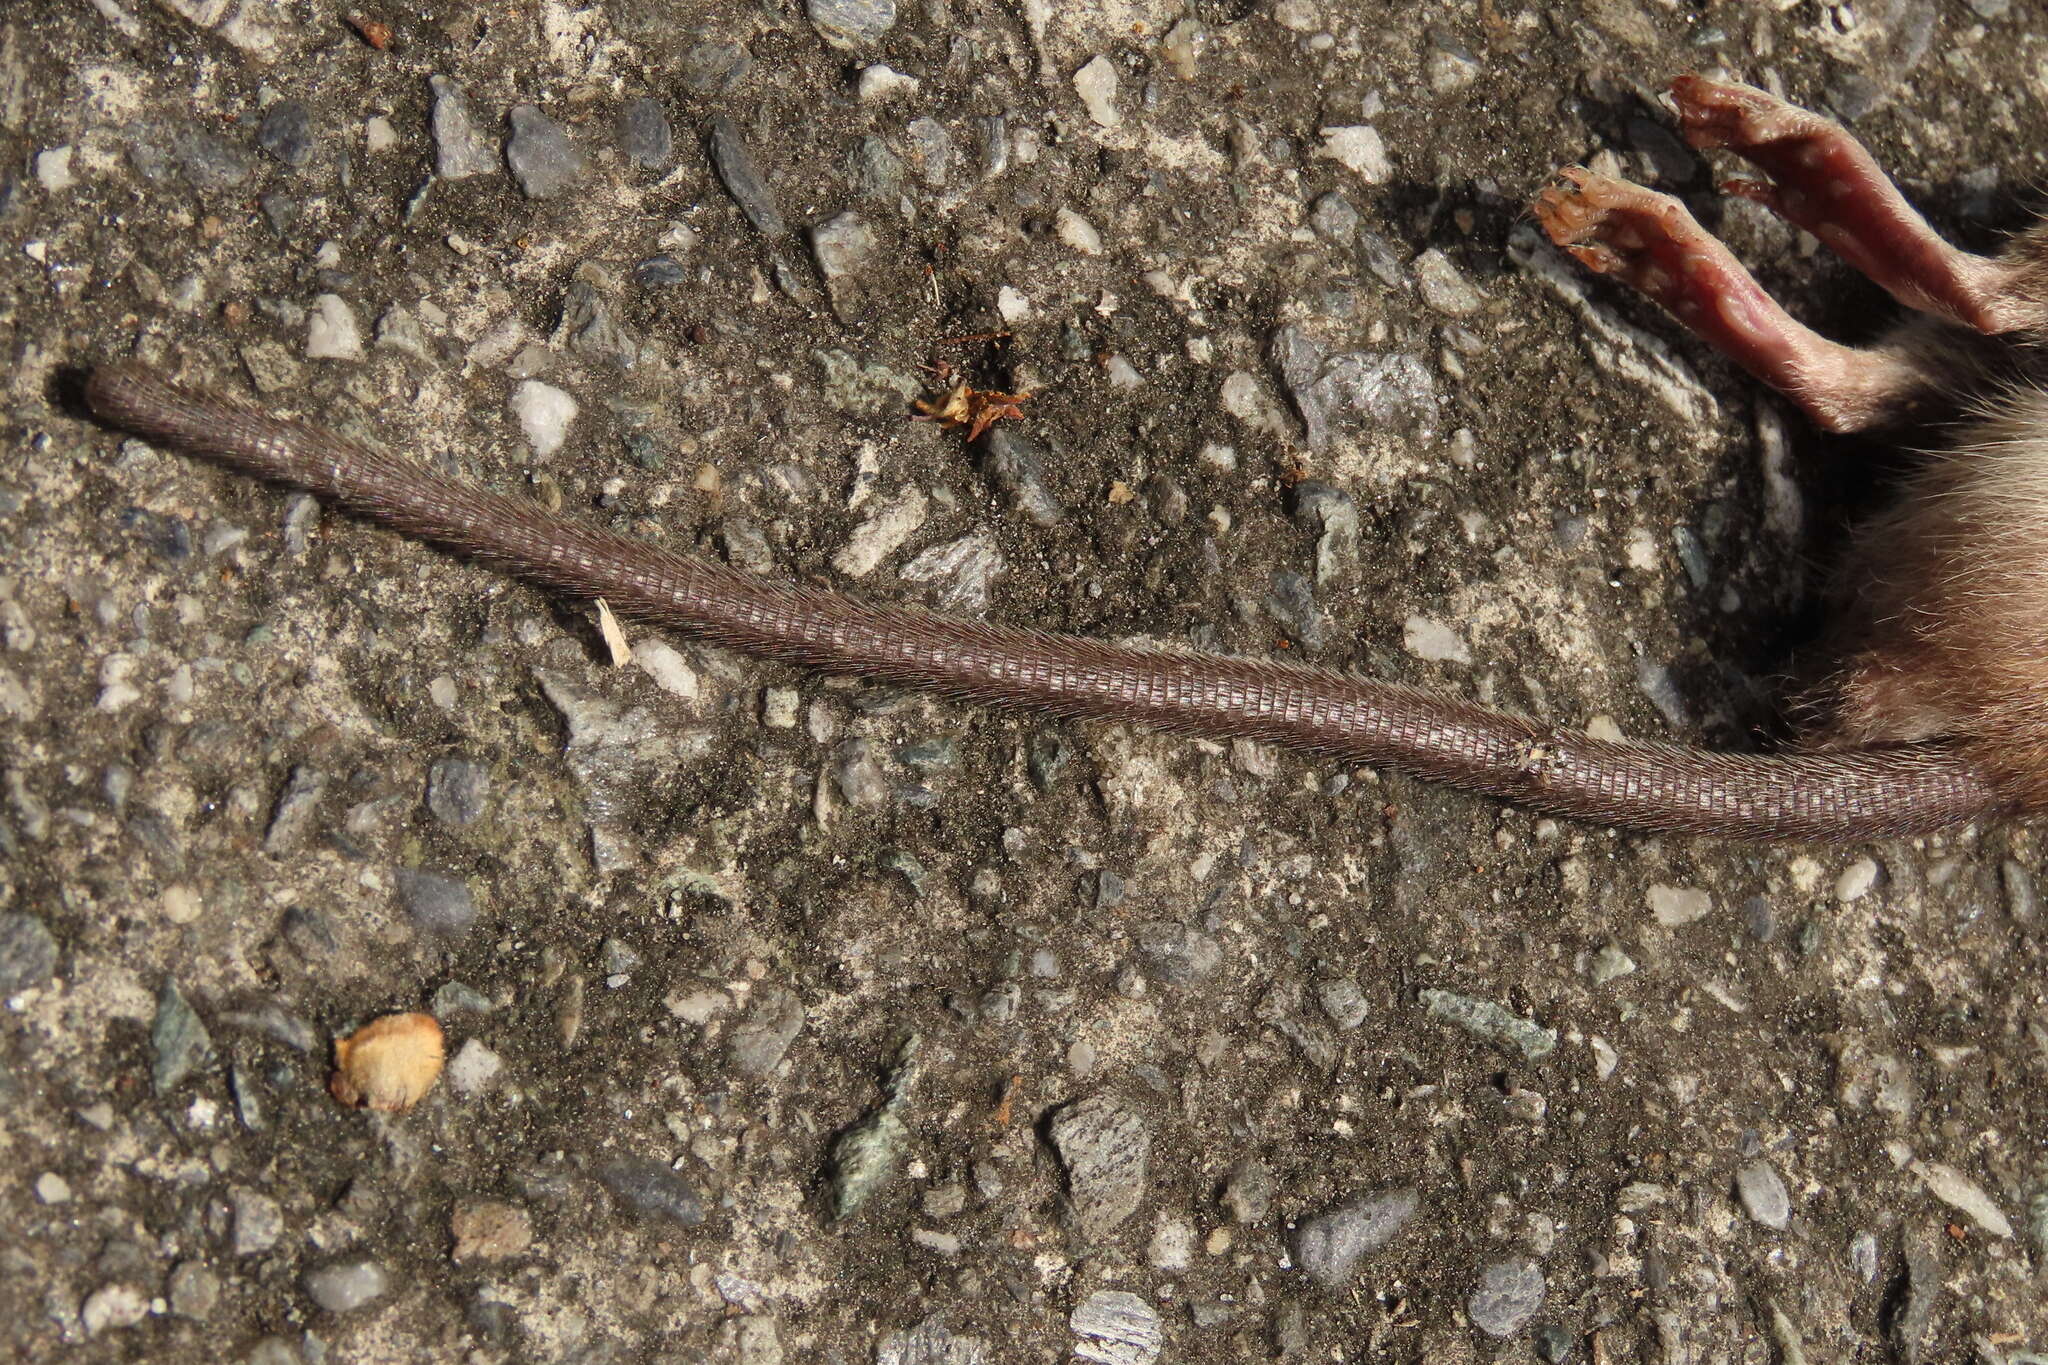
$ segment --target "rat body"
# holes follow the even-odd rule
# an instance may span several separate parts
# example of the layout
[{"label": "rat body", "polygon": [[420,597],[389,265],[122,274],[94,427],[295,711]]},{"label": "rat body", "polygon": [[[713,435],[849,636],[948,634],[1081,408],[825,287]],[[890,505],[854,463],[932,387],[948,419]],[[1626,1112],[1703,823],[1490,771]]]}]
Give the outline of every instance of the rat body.
[{"label": "rat body", "polygon": [[1817,234],[1907,304],[1936,318],[1860,352],[1824,341],[1788,318],[1674,199],[1575,169],[1536,206],[1551,238],[1597,269],[1619,274],[1833,430],[1866,430],[1939,404],[1983,410],[1949,455],[1934,458],[1897,513],[1870,533],[1884,565],[1830,692],[1835,720],[1808,751],[1778,755],[1725,754],[1673,745],[1611,743],[1411,689],[1283,663],[1142,649],[972,620],[765,580],[633,540],[520,500],[450,482],[329,432],[176,384],[136,364],[98,368],[87,380],[86,401],[107,424],[327,497],[354,512],[541,584],[710,641],[798,665],[941,691],[971,701],[1279,744],[1406,771],[1554,814],[1644,829],[1763,839],[1848,840],[1927,833],[2048,803],[2048,481],[2048,394],[2027,381],[2023,349],[1983,341],[2048,325],[2048,235],[2031,234],[1993,261],[1942,244],[1842,129],[1755,90],[1686,77],[1673,88],[1694,145],[1731,147],[1772,178],[1736,187]]}]

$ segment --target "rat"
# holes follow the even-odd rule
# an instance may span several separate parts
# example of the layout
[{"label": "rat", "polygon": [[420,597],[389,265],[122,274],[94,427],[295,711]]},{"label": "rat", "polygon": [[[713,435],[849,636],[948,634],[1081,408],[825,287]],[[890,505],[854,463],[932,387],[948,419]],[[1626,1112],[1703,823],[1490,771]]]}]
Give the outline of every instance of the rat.
[{"label": "rat", "polygon": [[1865,349],[1837,345],[1793,320],[1674,197],[1577,167],[1565,169],[1534,205],[1549,237],[1589,267],[1629,284],[1832,432],[1871,432],[1949,412],[1948,448],[1929,455],[1894,509],[1864,532],[1870,577],[1825,693],[1828,719],[1786,753],[1729,753],[1670,743],[1608,741],[1421,690],[1285,662],[1150,649],[860,599],[681,555],[524,501],[452,481],[331,431],[180,384],[137,362],[99,366],[86,377],[85,402],[109,426],[319,495],[358,515],[556,591],[716,644],[795,665],[1056,716],[1101,718],[1219,739],[1251,739],[1405,772],[1549,814],[1642,830],[1762,840],[1842,842],[1926,834],[2048,807],[2048,402],[2034,340],[2048,327],[2048,224],[2020,235],[1996,258],[1965,254],[1939,237],[1842,126],[1750,86],[1686,75],[1671,86],[1682,132],[1694,148],[1730,150],[1762,174],[1724,185],[1807,230],[1917,315]]}]

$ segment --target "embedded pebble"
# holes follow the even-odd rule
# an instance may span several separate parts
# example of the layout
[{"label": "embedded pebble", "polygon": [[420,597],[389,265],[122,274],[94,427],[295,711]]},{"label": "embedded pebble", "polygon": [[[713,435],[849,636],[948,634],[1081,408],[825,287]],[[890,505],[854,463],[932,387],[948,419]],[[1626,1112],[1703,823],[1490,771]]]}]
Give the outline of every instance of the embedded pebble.
[{"label": "embedded pebble", "polygon": [[1046,1132],[1066,1171],[1069,1199],[1075,1221],[1085,1237],[1104,1237],[1138,1210],[1146,1196],[1152,1133],[1140,1114],[1113,1094],[1099,1093],[1076,1100],[1055,1112]]},{"label": "embedded pebble", "polygon": [[995,1365],[995,1358],[986,1342],[978,1337],[956,1333],[945,1324],[943,1311],[931,1315],[912,1327],[885,1335],[875,1347],[875,1365]]},{"label": "embedded pebble", "polygon": [[975,531],[958,539],[930,547],[906,561],[898,571],[898,577],[906,582],[939,584],[935,605],[943,610],[976,614],[988,609],[993,583],[1004,571],[1005,563],[995,538],[986,531]]},{"label": "embedded pebble", "polygon": [[833,567],[848,577],[861,578],[872,572],[922,527],[928,515],[929,502],[922,490],[913,486],[875,508],[832,559]]},{"label": "embedded pebble", "polygon": [[188,1260],[179,1263],[172,1271],[167,1286],[168,1307],[174,1315],[196,1321],[203,1321],[209,1318],[219,1303],[221,1288],[220,1278],[202,1261]]},{"label": "embedded pebble", "polygon": [[311,157],[314,147],[311,113],[307,106],[295,100],[281,100],[269,107],[258,126],[256,138],[258,146],[281,162],[295,168],[304,166]]},{"label": "embedded pebble", "polygon": [[738,126],[726,116],[720,114],[712,122],[709,143],[709,152],[717,175],[750,224],[764,237],[779,238],[785,230],[785,223],[773,191],[764,179]]},{"label": "embedded pebble", "polygon": [[1147,1247],[1147,1259],[1156,1268],[1172,1272],[1184,1271],[1192,1265],[1196,1242],[1196,1230],[1193,1223],[1182,1217],[1162,1216],[1156,1224],[1153,1235]]},{"label": "embedded pebble", "polygon": [[517,1205],[496,1201],[473,1201],[458,1205],[450,1217],[450,1232],[453,1240],[452,1259],[458,1263],[507,1260],[523,1255],[531,1246],[533,1237],[530,1219],[526,1211]]},{"label": "embedded pebble", "polygon": [[793,992],[774,986],[757,987],[746,1011],[727,1039],[727,1060],[741,1074],[756,1076],[765,1075],[777,1066],[802,1030],[808,1013],[803,1001]]},{"label": "embedded pebble", "polygon": [[275,1200],[257,1191],[239,1187],[230,1192],[230,1202],[233,1213],[232,1252],[238,1257],[262,1253],[272,1249],[284,1233],[283,1211]]},{"label": "embedded pebble", "polygon": [[1322,145],[1314,154],[1336,161],[1355,173],[1368,184],[1382,184],[1391,177],[1392,169],[1381,135],[1371,126],[1342,126],[1321,128]]},{"label": "embedded pebble", "polygon": [[1358,982],[1349,977],[1322,982],[1317,988],[1317,998],[1325,1013],[1341,1029],[1352,1030],[1361,1026],[1367,1017],[1369,1008],[1362,989]]},{"label": "embedded pebble", "polygon": [[1936,1198],[1963,1214],[1985,1232],[2007,1240],[2014,1238],[2014,1229],[2004,1213],[1979,1184],[1952,1166],[1940,1162],[1915,1161],[1909,1168]]},{"label": "embedded pebble", "polygon": [[1475,998],[1444,990],[1424,989],[1419,996],[1430,1017],[1454,1024],[1484,1041],[1517,1050],[1530,1062],[1542,1061],[1556,1049],[1558,1034],[1518,1015],[1494,1002]]},{"label": "embedded pebble", "polygon": [[1473,286],[1442,251],[1432,247],[1417,256],[1412,265],[1418,291],[1426,305],[1439,312],[1454,317],[1466,317],[1478,312],[1486,302],[1486,296]]},{"label": "embedded pebble", "polygon": [[1706,889],[1654,884],[1647,889],[1647,901],[1653,916],[1659,924],[1668,927],[1678,927],[1694,923],[1707,917],[1714,909],[1712,896]]},{"label": "embedded pebble", "polygon": [[896,97],[907,97],[915,94],[921,87],[921,82],[884,64],[876,63],[861,69],[856,84],[857,98],[863,103],[876,103]]},{"label": "embedded pebble", "polygon": [[438,819],[449,825],[460,827],[472,824],[484,815],[489,794],[489,768],[477,760],[461,756],[450,756],[438,760],[429,768],[426,801],[429,811]]},{"label": "embedded pebble", "polygon": [[510,114],[512,133],[506,148],[506,160],[523,193],[530,199],[549,199],[570,191],[583,176],[587,165],[565,130],[532,104],[515,105]]},{"label": "embedded pebble", "polygon": [[[488,1091],[504,1068],[503,1058],[479,1039],[469,1037],[457,1050],[446,1066],[446,1076],[452,1090],[461,1098],[472,1099]],[[439,1010],[439,996],[437,992],[436,1001]]]},{"label": "embedded pebble", "polygon": [[643,95],[627,102],[621,111],[618,124],[619,149],[626,157],[647,170],[663,170],[673,160],[674,142],[673,129],[666,111],[660,101]]},{"label": "embedded pebble", "polygon": [[430,79],[430,88],[435,97],[431,118],[436,147],[436,175],[443,180],[456,180],[496,171],[500,164],[497,144],[477,119],[461,86],[437,74]]},{"label": "embedded pebble", "polygon": [[811,23],[826,42],[834,47],[848,50],[878,41],[894,26],[897,16],[896,0],[806,0],[806,11]]},{"label": "embedded pebble", "polygon": [[1013,508],[1039,527],[1049,528],[1058,525],[1064,516],[1064,509],[1044,481],[1044,450],[1036,442],[1006,427],[991,429],[984,439],[981,467],[985,475],[1007,495]]},{"label": "embedded pebble", "polygon": [[161,989],[151,1031],[151,1042],[155,1054],[152,1073],[154,1091],[159,1097],[174,1089],[211,1058],[211,1037],[204,1024],[185,998],[175,979],[166,978]]},{"label": "embedded pebble", "polygon": [[1069,1325],[1080,1340],[1074,1346],[1074,1359],[1110,1365],[1145,1365],[1159,1357],[1165,1339],[1160,1315],[1144,1299],[1126,1291],[1098,1290],[1074,1308]]},{"label": "embedded pebble", "polygon": [[39,1201],[46,1205],[53,1205],[68,1202],[72,1196],[72,1191],[68,1182],[60,1175],[54,1172],[43,1172],[34,1183],[34,1190]]},{"label": "embedded pebble", "polygon": [[72,170],[73,148],[70,144],[40,151],[34,160],[37,177],[45,192],[54,196],[72,187],[77,182]]},{"label": "embedded pebble", "polygon": [[363,350],[361,331],[353,311],[343,299],[331,292],[317,296],[308,317],[305,353],[308,359],[354,360],[361,357]]},{"label": "embedded pebble", "polygon": [[1837,901],[1844,904],[1852,903],[1870,892],[1878,883],[1881,873],[1881,866],[1872,858],[1862,857],[1849,864],[1839,875],[1834,886],[1834,894]]},{"label": "embedded pebble", "polygon": [[1362,1258],[1385,1247],[1407,1224],[1419,1209],[1419,1190],[1410,1186],[1381,1191],[1300,1221],[1293,1234],[1296,1257],[1303,1269],[1328,1288],[1340,1289],[1347,1285]]},{"label": "embedded pebble", "polygon": [[1268,359],[1301,418],[1310,448],[1326,446],[1336,426],[1368,428],[1379,434],[1404,432],[1425,440],[1433,435],[1440,410],[1440,398],[1430,372],[1415,355],[1335,351],[1300,327],[1290,324],[1275,331],[1268,347]]},{"label": "embedded pebble", "polygon": [[1635,972],[1639,965],[1616,944],[1610,941],[1597,951],[1590,965],[1589,974],[1595,985],[1604,985]]},{"label": "embedded pebble", "polygon": [[1531,1258],[1517,1257],[1493,1263],[1487,1267],[1467,1303],[1467,1313],[1473,1325],[1494,1338],[1502,1338],[1515,1334],[1539,1311],[1544,1300],[1547,1286],[1541,1270]]},{"label": "embedded pebble", "polygon": [[525,438],[537,457],[544,458],[553,454],[565,443],[570,425],[579,413],[579,407],[574,398],[559,388],[534,379],[526,379],[516,387],[510,399],[510,410]]},{"label": "embedded pebble", "polygon": [[88,1336],[96,1336],[103,1332],[128,1328],[138,1325],[150,1315],[150,1299],[139,1289],[129,1284],[117,1283],[101,1287],[86,1297],[79,1310],[80,1324]]},{"label": "embedded pebble", "polygon": [[1195,80],[1198,74],[1199,57],[1210,39],[1207,30],[1200,22],[1190,16],[1179,20],[1168,32],[1161,46],[1161,55],[1177,76],[1184,80]]},{"label": "embedded pebble", "polygon": [[1140,962],[1149,976],[1165,984],[1185,985],[1212,977],[1222,964],[1222,947],[1213,936],[1179,923],[1168,921],[1148,921],[1138,926],[1135,937]]},{"label": "embedded pebble", "polygon": [[323,1310],[336,1314],[348,1313],[366,1306],[385,1295],[391,1287],[389,1274],[379,1262],[365,1259],[320,1267],[305,1273],[302,1282],[309,1297]]},{"label": "embedded pebble", "polygon": [[1115,65],[1105,55],[1097,55],[1075,73],[1072,83],[1092,121],[1103,127],[1118,127],[1123,120],[1116,103],[1118,75]]},{"label": "embedded pebble", "polygon": [[1264,1222],[1270,1213],[1275,1185],[1270,1167],[1256,1157],[1247,1157],[1237,1162],[1226,1177],[1221,1197],[1222,1205],[1239,1225],[1255,1226]]},{"label": "embedded pebble", "polygon": [[1103,244],[1099,233],[1089,220],[1072,210],[1062,207],[1055,216],[1055,230],[1060,240],[1069,247],[1085,255],[1098,256],[1103,253]]},{"label": "embedded pebble", "polygon": [[731,42],[707,42],[691,47],[683,56],[678,69],[681,80],[693,92],[708,95],[725,93],[740,84],[750,74],[753,64],[752,56],[742,44]]},{"label": "embedded pebble", "polygon": [[1338,583],[1358,560],[1360,525],[1356,501],[1351,495],[1322,482],[1304,481],[1294,489],[1295,521],[1318,534],[1315,555],[1315,583],[1326,588]]},{"label": "embedded pebble", "polygon": [[16,913],[0,913],[0,997],[10,996],[20,991],[40,985],[54,974],[58,958],[58,946],[54,937],[41,920],[32,915]]},{"label": "embedded pebble", "polygon": [[1419,615],[1410,615],[1405,621],[1403,631],[1403,646],[1412,654],[1427,661],[1468,664],[1472,661],[1469,647],[1455,629],[1445,623]]},{"label": "embedded pebble", "polygon": [[643,260],[634,267],[632,277],[635,283],[646,289],[668,288],[681,284],[689,278],[689,273],[682,264],[672,256],[664,253]]},{"label": "embedded pebble", "polygon": [[622,1204],[644,1219],[672,1221],[685,1226],[699,1225],[705,1218],[703,1199],[696,1185],[661,1161],[646,1157],[628,1156],[612,1159],[598,1168],[596,1177]]},{"label": "embedded pebble", "polygon": [[455,877],[421,869],[399,867],[392,870],[393,881],[401,904],[415,927],[426,933],[453,938],[466,934],[476,921],[478,910],[468,882]]},{"label": "embedded pebble", "polygon": [[1736,1188],[1744,1209],[1754,1221],[1775,1230],[1784,1230],[1788,1225],[1791,1213],[1788,1192],[1781,1176],[1774,1166],[1767,1161],[1759,1159],[1744,1164],[1736,1173]]},{"label": "embedded pebble", "polygon": [[810,234],[812,250],[821,274],[829,283],[855,273],[863,266],[876,247],[877,239],[874,230],[854,212],[844,212],[814,226]]}]

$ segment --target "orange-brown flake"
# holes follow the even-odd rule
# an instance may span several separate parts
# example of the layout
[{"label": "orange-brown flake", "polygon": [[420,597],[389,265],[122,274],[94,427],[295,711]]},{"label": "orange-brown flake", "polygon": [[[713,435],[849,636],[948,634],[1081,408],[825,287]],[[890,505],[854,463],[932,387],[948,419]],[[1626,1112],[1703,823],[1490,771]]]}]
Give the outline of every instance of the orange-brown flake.
[{"label": "orange-brown flake", "polygon": [[414,1012],[382,1016],[334,1043],[336,1068],[329,1080],[329,1091],[337,1101],[347,1106],[399,1113],[409,1110],[431,1089],[442,1069],[444,1057],[444,1032],[431,1014]]}]

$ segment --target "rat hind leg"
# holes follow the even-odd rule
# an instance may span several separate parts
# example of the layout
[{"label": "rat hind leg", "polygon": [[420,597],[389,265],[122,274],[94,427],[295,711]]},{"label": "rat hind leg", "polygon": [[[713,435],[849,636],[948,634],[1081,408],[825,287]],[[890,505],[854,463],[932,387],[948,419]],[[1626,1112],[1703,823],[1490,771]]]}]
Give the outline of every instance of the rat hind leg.
[{"label": "rat hind leg", "polygon": [[2048,310],[2028,295],[2015,261],[1978,256],[1951,246],[1909,205],[1866,148],[1838,123],[1751,86],[1688,74],[1672,82],[1681,130],[1693,148],[1730,150],[1763,172],[1768,180],[1738,179],[1724,183],[1723,190],[1760,202],[1791,223],[1810,232],[1905,306],[1940,317],[1989,336],[2042,325]]},{"label": "rat hind leg", "polygon": [[1930,385],[1930,377],[1902,350],[1849,348],[1824,338],[1786,314],[1721,243],[1703,228],[1677,199],[1637,185],[1571,166],[1536,199],[1535,213],[1553,242],[1597,272],[1614,274],[1665,308],[1710,345],[1798,404],[1818,426],[1835,431],[1857,431],[1884,423]]}]

